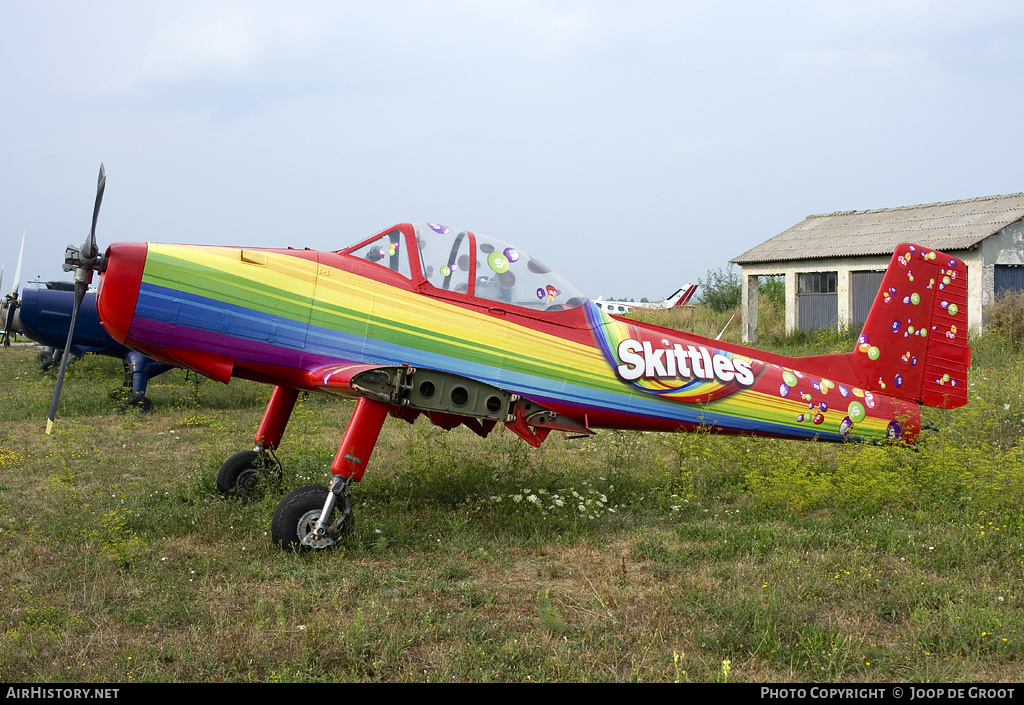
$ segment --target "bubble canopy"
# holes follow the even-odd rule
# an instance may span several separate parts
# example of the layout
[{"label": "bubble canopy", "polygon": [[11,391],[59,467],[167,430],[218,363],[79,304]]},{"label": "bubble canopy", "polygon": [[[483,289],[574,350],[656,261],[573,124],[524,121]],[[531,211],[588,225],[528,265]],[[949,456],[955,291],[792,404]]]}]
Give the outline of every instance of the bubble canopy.
[{"label": "bubble canopy", "polygon": [[394,228],[345,250],[340,253],[363,259],[396,272],[411,281],[420,280],[437,289],[500,303],[540,310],[564,310],[581,305],[587,299],[578,289],[540,261],[522,250],[498,239],[431,223],[418,223]]}]

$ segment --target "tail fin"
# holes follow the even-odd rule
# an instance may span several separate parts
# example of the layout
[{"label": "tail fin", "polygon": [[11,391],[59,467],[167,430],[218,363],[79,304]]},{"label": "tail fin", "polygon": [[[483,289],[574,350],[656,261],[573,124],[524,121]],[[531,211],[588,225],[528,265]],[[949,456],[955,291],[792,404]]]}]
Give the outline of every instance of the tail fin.
[{"label": "tail fin", "polygon": [[674,301],[671,305],[673,307],[678,307],[688,303],[694,294],[697,288],[697,284],[689,284],[683,288],[679,289],[670,299],[678,295],[679,298]]},{"label": "tail fin", "polygon": [[967,404],[967,371],[970,365],[970,348],[967,342],[967,268],[963,261],[943,253],[916,245],[901,244],[896,249],[857,343],[854,355],[857,365],[868,374],[869,386],[882,393],[936,407],[954,408]]}]

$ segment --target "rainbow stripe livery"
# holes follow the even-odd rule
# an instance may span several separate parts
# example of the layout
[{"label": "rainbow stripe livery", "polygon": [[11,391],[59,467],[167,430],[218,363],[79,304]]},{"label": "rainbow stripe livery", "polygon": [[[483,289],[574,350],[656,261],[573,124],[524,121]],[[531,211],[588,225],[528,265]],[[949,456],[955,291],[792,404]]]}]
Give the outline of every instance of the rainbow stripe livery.
[{"label": "rainbow stripe livery", "polygon": [[[360,399],[332,466],[335,479],[330,490],[303,488],[301,498],[286,498],[275,515],[274,540],[297,550],[327,546],[351,514],[347,499],[350,482],[361,478],[383,421],[389,414],[410,421],[421,415],[448,429],[461,423],[484,436],[499,422],[535,446],[554,430],[586,435],[601,427],[685,432],[702,426],[718,432],[833,441],[915,441],[920,427],[919,403],[951,408],[966,403],[966,270],[960,260],[923,248],[903,244],[895,254],[856,350],[841,355],[789,358],[611,316],[539,261],[497,239],[427,223],[397,225],[342,251],[330,252],[128,243],[117,243],[108,248],[98,306],[102,323],[116,340],[168,364],[190,368],[224,382],[235,376],[274,384],[275,390],[256,436],[256,448],[226,462],[217,483],[226,494],[241,493],[248,468],[264,466],[268,452],[278,447],[298,391],[317,391]],[[333,524],[326,520],[340,500],[342,518]]]}]

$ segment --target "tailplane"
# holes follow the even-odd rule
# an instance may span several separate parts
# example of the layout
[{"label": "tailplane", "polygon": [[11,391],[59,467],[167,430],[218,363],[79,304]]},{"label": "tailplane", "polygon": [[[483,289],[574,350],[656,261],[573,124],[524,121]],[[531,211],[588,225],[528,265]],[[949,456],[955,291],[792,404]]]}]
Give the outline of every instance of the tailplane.
[{"label": "tailplane", "polygon": [[669,300],[672,307],[682,306],[690,302],[690,301],[699,286],[695,284],[690,284],[678,290]]},{"label": "tailplane", "polygon": [[967,371],[970,365],[970,348],[967,341],[967,268],[963,261],[938,251],[916,245],[902,244],[897,247],[861,333],[854,353],[855,365],[868,375],[867,385],[875,391],[934,407],[954,408],[967,404]]}]

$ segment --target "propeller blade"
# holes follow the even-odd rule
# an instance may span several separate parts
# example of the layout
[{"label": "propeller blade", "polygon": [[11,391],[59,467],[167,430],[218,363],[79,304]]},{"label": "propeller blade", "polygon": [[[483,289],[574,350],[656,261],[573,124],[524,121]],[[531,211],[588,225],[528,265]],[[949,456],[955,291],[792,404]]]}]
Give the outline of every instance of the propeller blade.
[{"label": "propeller blade", "polygon": [[96,256],[97,248],[95,232],[99,213],[105,188],[105,182],[106,178],[104,165],[101,163],[97,184],[97,191],[92,220],[92,224],[89,236],[81,250],[81,256],[84,261],[88,261],[93,260]]},{"label": "propeller blade", "polygon": [[90,233],[80,250],[76,251],[70,246],[66,252],[65,271],[75,270],[75,295],[73,309],[68,334],[67,341],[61,361],[47,419],[46,434],[51,434],[67,365],[72,354],[72,341],[77,318],[82,301],[92,279],[93,270],[98,268],[96,237],[96,225],[105,187],[105,168],[101,162],[97,185],[97,191]]},{"label": "propeller blade", "polygon": [[78,312],[88,286],[85,281],[75,280],[74,304],[70,323],[68,336],[59,368],[55,387],[48,413],[46,429],[46,434],[51,435],[67,365],[72,355],[72,340]]}]

